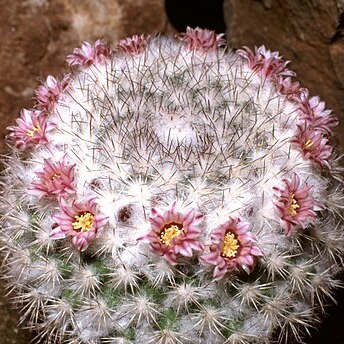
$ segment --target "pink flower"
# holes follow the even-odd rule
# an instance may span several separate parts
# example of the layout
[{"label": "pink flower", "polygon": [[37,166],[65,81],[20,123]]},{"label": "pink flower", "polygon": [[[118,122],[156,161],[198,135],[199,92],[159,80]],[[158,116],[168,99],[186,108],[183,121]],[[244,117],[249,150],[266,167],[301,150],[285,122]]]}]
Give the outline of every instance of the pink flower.
[{"label": "pink flower", "polygon": [[258,47],[260,48],[255,47],[255,52],[253,52],[247,47],[242,48],[235,51],[247,61],[248,65],[253,71],[258,73],[262,73],[264,79],[278,78],[280,76],[296,76],[295,72],[292,71],[287,68],[286,67],[289,61],[284,61],[277,51],[272,53],[270,50],[266,50],[265,46]]},{"label": "pink flower", "polygon": [[44,159],[44,166],[42,171],[35,173],[40,179],[32,182],[32,186],[31,190],[40,198],[45,197],[64,197],[70,194],[75,194],[74,178],[74,174],[75,164],[71,165],[66,164],[64,160],[57,162],[53,162],[52,159]]},{"label": "pink flower", "polygon": [[70,74],[66,74],[61,82],[50,75],[48,76],[45,84],[38,87],[35,93],[38,104],[39,109],[49,112],[53,109],[54,106],[61,97],[63,93],[69,86]]},{"label": "pink flower", "polygon": [[185,42],[189,50],[196,50],[206,52],[214,52],[220,47],[226,45],[225,39],[223,38],[224,34],[217,34],[213,31],[206,29],[202,29],[198,27],[194,29],[187,27],[186,29],[186,33],[182,33],[177,36],[181,41]]},{"label": "pink flower", "polygon": [[303,101],[300,105],[300,109],[302,113],[301,119],[305,121],[307,125],[311,126],[327,135],[331,135],[332,133],[331,127],[338,125],[338,120],[336,116],[332,115],[331,116],[332,110],[327,110],[325,102],[321,101],[319,97],[317,96],[308,99],[308,93]]},{"label": "pink flower", "polygon": [[297,103],[301,103],[302,101],[303,95],[306,93],[304,92],[308,93],[308,89],[301,87],[301,86],[299,82],[292,82],[291,77],[287,77],[285,78],[282,76],[278,76],[276,82],[276,86],[277,90],[280,94],[285,95],[287,99],[293,101]]},{"label": "pink flower", "polygon": [[230,219],[213,230],[211,234],[211,243],[209,247],[210,252],[201,256],[201,260],[204,262],[215,266],[213,274],[213,278],[216,280],[220,280],[228,273],[240,267],[244,269],[248,273],[252,272],[255,262],[255,256],[261,256],[262,252],[258,247],[254,245],[257,241],[257,237],[249,231],[249,224],[245,222],[241,222],[240,218],[230,218]]},{"label": "pink flower", "polygon": [[11,126],[6,129],[13,131],[7,136],[13,140],[16,148],[22,150],[33,147],[39,144],[44,144],[48,142],[48,132],[53,129],[55,125],[51,122],[49,122],[43,112],[38,110],[30,110],[22,109],[20,118],[16,119],[17,126]]},{"label": "pink flower", "polygon": [[304,158],[311,160],[315,163],[322,167],[325,166],[330,168],[329,160],[332,155],[332,147],[326,143],[329,141],[324,137],[322,132],[318,131],[311,127],[304,126],[298,125],[298,130],[296,135],[292,138],[290,142],[294,144],[301,152]]},{"label": "pink flower", "polygon": [[70,66],[80,65],[83,66],[88,66],[98,64],[103,64],[106,60],[112,56],[112,51],[108,45],[104,40],[100,39],[95,42],[94,46],[88,42],[84,41],[81,48],[75,48],[72,54],[68,55],[66,59]]},{"label": "pink flower", "polygon": [[298,175],[294,173],[291,180],[283,179],[284,188],[274,187],[274,191],[278,194],[277,202],[274,203],[280,216],[284,228],[287,236],[291,235],[293,229],[299,227],[304,228],[308,223],[313,221],[317,216],[314,210],[320,210],[321,208],[318,203],[309,195],[312,187],[307,185],[308,184],[301,185]]},{"label": "pink flower", "polygon": [[197,213],[195,209],[191,209],[182,214],[176,210],[176,203],[173,203],[167,210],[163,211],[158,209],[152,208],[152,216],[149,220],[151,224],[151,230],[145,235],[137,240],[150,244],[150,247],[153,252],[167,260],[170,264],[175,265],[177,264],[177,255],[179,254],[186,257],[192,257],[193,253],[193,250],[199,251],[203,249],[203,245],[200,241],[201,230],[197,226],[203,218],[203,214]]},{"label": "pink flower", "polygon": [[141,36],[135,35],[130,38],[121,39],[117,45],[118,50],[123,53],[125,53],[131,55],[137,55],[143,52],[145,49],[147,45],[147,40],[144,35],[144,34],[139,35]]},{"label": "pink flower", "polygon": [[50,237],[55,239],[64,238],[68,236],[72,236],[72,244],[80,251],[84,251],[96,237],[99,232],[106,224],[108,220],[107,216],[103,215],[98,211],[98,207],[93,197],[84,202],[79,202],[74,200],[70,206],[64,203],[64,202],[60,204],[60,213],[53,216],[53,220],[56,221],[55,227],[51,232]]}]

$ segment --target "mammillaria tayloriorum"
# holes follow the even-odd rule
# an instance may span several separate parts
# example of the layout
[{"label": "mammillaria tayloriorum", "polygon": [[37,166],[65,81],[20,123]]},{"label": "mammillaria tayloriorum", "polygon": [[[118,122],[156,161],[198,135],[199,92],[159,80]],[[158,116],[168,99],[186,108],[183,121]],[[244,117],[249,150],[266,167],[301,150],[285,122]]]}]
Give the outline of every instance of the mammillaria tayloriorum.
[{"label": "mammillaria tayloriorum", "polygon": [[66,59],[74,70],[60,81],[51,76],[36,91],[37,102],[33,110],[23,110],[16,126],[9,127],[12,151],[4,160],[1,203],[2,222],[1,239],[5,275],[23,309],[23,319],[48,342],[99,343],[261,343],[301,341],[302,334],[315,324],[340,282],[337,277],[343,266],[344,239],[342,171],[330,143],[331,131],[337,120],[318,97],[310,97],[308,90],[292,79],[296,76],[278,54],[261,47],[253,51],[245,47],[235,52],[226,48],[223,37],[208,30],[186,28],[187,32],[176,37],[156,37],[134,36],[119,42],[114,52],[102,39],[93,44],[85,42]]}]

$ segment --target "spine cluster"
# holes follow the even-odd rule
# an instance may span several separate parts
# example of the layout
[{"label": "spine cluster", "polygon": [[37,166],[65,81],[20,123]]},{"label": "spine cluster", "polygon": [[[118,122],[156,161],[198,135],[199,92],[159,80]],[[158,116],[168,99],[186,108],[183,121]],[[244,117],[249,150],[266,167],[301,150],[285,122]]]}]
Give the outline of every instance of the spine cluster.
[{"label": "spine cluster", "polygon": [[340,282],[337,277],[343,266],[344,240],[342,171],[331,143],[332,129],[338,120],[318,97],[310,97],[308,90],[295,81],[295,74],[277,52],[271,52],[263,46],[252,51],[246,47],[235,52],[228,48],[223,36],[208,30],[186,28],[186,32],[175,37],[155,37],[135,36],[120,41],[113,51],[105,41],[85,42],[66,58],[73,71],[60,80],[51,76],[36,90],[36,103],[33,109],[23,109],[15,125],[8,128],[11,151],[3,160],[2,191],[0,198],[1,227],[0,240],[8,286],[16,291],[16,301],[23,309],[23,319],[46,343],[120,343],[203,344],[300,343],[310,328],[315,325]]}]

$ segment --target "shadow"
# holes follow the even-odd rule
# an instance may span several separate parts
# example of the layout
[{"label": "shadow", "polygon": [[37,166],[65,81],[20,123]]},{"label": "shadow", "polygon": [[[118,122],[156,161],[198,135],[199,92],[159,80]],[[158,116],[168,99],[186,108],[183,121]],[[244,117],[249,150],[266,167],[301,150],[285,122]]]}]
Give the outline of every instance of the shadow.
[{"label": "shadow", "polygon": [[186,27],[189,26],[193,28],[197,27],[210,29],[218,33],[226,33],[226,27],[223,12],[223,0],[200,0],[196,1],[192,0],[165,0],[165,8],[168,16],[173,26],[180,32],[184,32]]}]

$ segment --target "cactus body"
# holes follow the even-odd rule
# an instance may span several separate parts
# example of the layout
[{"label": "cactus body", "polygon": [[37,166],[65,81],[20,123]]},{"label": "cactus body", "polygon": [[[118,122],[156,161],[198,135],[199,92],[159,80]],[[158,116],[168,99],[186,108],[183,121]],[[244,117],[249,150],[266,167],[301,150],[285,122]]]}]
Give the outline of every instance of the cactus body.
[{"label": "cactus body", "polygon": [[6,159],[2,182],[1,210],[2,216],[1,243],[9,285],[16,290],[19,303],[23,303],[23,317],[47,342],[94,343],[229,343],[234,344],[300,341],[303,333],[316,323],[324,306],[340,283],[336,276],[342,270],[343,244],[343,187],[339,176],[341,171],[329,141],[336,119],[317,96],[310,98],[307,90],[292,80],[294,74],[278,54],[262,47],[253,52],[246,48],[236,52],[223,48],[224,38],[207,30],[189,29],[178,38],[137,36],[121,41],[114,52],[101,40],[94,45],[86,42],[66,59],[76,69],[61,81],[51,77],[37,91],[37,107],[33,110],[24,110],[9,136],[13,149]]}]

